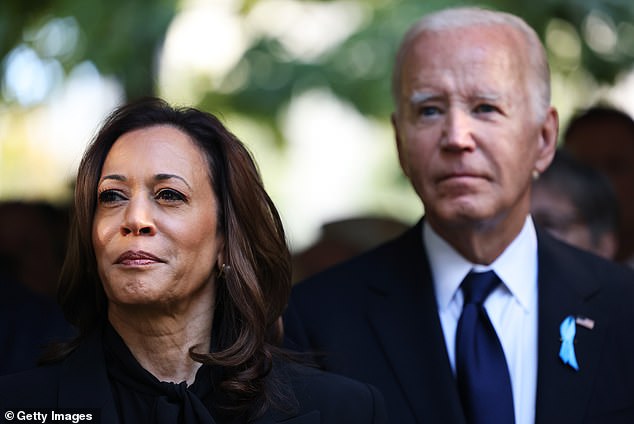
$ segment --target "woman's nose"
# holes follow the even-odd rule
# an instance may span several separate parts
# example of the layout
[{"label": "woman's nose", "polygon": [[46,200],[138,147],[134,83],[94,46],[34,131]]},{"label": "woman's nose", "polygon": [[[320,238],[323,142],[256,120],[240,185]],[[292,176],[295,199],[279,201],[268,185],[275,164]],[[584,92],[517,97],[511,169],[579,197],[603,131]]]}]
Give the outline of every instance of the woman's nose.
[{"label": "woman's nose", "polygon": [[151,200],[143,198],[140,196],[130,200],[126,208],[124,219],[121,226],[121,232],[123,236],[132,235],[153,235],[157,232],[152,214],[152,209]]}]

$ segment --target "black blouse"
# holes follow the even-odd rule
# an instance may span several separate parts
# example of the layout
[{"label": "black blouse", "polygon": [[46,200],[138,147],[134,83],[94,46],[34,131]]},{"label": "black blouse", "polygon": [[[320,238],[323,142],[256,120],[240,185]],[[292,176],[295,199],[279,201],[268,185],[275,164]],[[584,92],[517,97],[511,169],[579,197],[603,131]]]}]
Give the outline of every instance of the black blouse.
[{"label": "black blouse", "polygon": [[178,384],[161,381],[141,366],[112,326],[108,324],[104,330],[104,351],[109,378],[118,414],[122,423],[182,424],[211,423],[216,423],[213,417],[213,399],[212,368],[207,365],[202,365],[197,372],[194,383],[188,387],[185,381]]}]

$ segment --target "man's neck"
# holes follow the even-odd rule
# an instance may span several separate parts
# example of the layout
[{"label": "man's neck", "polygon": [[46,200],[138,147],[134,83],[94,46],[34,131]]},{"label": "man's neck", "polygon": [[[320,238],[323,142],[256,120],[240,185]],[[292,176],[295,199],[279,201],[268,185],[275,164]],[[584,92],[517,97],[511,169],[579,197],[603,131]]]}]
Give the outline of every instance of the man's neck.
[{"label": "man's neck", "polygon": [[513,241],[521,231],[525,223],[526,215],[522,219],[508,220],[495,222],[477,223],[469,222],[448,224],[435,222],[433,219],[428,219],[429,224],[437,234],[441,237],[466,259],[474,264],[489,265],[495,261]]}]

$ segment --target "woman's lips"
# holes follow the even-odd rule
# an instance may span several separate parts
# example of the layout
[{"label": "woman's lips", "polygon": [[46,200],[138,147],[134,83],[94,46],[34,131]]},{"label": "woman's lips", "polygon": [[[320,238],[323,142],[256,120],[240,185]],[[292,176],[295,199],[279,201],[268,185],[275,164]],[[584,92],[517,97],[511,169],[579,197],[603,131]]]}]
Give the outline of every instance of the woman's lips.
[{"label": "woman's lips", "polygon": [[163,263],[164,261],[152,254],[144,251],[126,251],[117,258],[115,264],[130,265],[146,265],[156,263]]}]

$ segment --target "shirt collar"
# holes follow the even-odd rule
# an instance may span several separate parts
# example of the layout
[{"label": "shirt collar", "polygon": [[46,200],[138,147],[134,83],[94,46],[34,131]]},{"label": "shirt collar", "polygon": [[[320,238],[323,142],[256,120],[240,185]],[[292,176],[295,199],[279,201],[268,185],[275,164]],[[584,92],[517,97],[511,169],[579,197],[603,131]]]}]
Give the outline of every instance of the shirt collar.
[{"label": "shirt collar", "polygon": [[423,242],[427,251],[439,310],[443,310],[449,306],[466,274],[473,268],[479,271],[491,269],[495,271],[513,297],[526,312],[530,311],[531,305],[535,305],[537,282],[537,241],[535,229],[531,217],[527,216],[524,226],[518,235],[502,253],[491,265],[486,267],[472,263],[459,254],[454,248],[437,234],[425,220],[423,224]]}]

